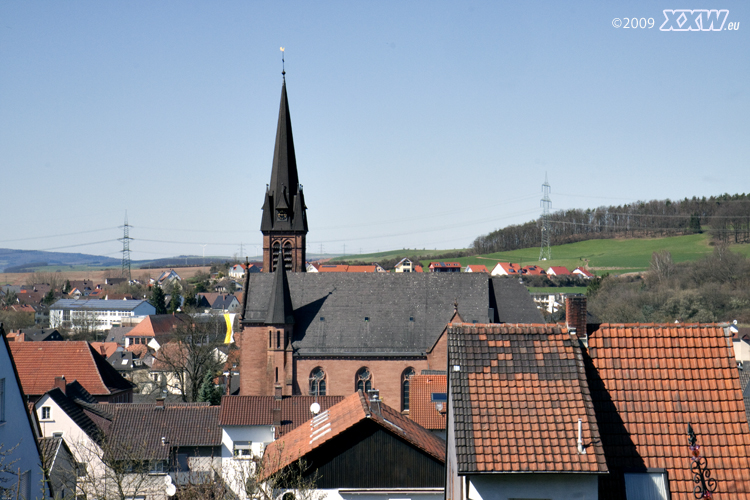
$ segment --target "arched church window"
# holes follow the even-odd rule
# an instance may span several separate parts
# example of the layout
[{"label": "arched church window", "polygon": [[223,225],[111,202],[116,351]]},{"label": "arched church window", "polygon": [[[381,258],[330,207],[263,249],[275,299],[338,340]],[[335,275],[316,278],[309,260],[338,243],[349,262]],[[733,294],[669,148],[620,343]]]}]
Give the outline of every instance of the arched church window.
[{"label": "arched church window", "polygon": [[325,373],[321,367],[317,367],[313,369],[310,375],[310,390],[309,394],[312,396],[326,396],[326,377]]},{"label": "arched church window", "polygon": [[413,367],[408,367],[403,371],[402,376],[401,388],[402,390],[402,411],[409,411],[410,383],[410,378],[415,375],[415,371]]},{"label": "arched church window", "polygon": [[271,271],[275,271],[276,270],[278,265],[279,255],[281,251],[281,246],[279,242],[275,242],[272,246],[272,256]]},{"label": "arched church window", "polygon": [[292,268],[292,246],[291,242],[285,242],[283,248],[283,259],[286,271],[290,271]]},{"label": "arched church window", "polygon": [[360,390],[366,395],[368,391],[372,389],[372,378],[370,370],[366,367],[362,367],[357,371],[355,378],[355,390]]}]

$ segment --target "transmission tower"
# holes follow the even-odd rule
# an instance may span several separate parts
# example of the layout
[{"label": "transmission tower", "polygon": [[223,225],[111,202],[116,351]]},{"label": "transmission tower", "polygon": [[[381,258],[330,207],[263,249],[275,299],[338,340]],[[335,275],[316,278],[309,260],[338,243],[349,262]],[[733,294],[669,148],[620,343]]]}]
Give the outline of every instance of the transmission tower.
[{"label": "transmission tower", "polygon": [[123,244],[122,257],[122,276],[127,278],[129,281],[131,278],[131,261],[129,243],[132,238],[129,237],[129,228],[133,226],[128,225],[127,212],[126,210],[124,225],[120,227],[124,229],[123,237],[117,240],[121,240]]},{"label": "transmission tower", "polygon": [[550,237],[549,210],[551,205],[550,192],[551,188],[547,178],[547,173],[545,173],[545,181],[542,187],[543,197],[540,202],[542,207],[541,226],[541,246],[539,260],[551,260]]}]

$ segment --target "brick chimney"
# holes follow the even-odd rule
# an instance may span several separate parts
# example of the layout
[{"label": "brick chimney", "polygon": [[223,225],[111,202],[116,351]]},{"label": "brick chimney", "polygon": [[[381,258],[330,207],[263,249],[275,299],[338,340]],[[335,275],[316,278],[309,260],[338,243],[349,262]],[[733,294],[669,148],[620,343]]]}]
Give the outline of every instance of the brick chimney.
[{"label": "brick chimney", "polygon": [[274,399],[279,402],[282,398],[282,387],[279,383],[274,386]]},{"label": "brick chimney", "polygon": [[165,405],[165,398],[163,397],[160,397],[156,398],[156,408],[160,408],[163,409]]},{"label": "brick chimney", "polygon": [[64,375],[60,377],[55,377],[54,386],[55,388],[59,388],[63,393],[64,394],[66,394],[66,380]]},{"label": "brick chimney", "polygon": [[580,294],[566,296],[565,302],[566,308],[566,324],[572,336],[574,332],[577,338],[587,345],[587,300],[585,296]]},{"label": "brick chimney", "polygon": [[272,412],[273,425],[280,428],[282,419],[281,416],[281,408],[274,408],[273,407]]}]

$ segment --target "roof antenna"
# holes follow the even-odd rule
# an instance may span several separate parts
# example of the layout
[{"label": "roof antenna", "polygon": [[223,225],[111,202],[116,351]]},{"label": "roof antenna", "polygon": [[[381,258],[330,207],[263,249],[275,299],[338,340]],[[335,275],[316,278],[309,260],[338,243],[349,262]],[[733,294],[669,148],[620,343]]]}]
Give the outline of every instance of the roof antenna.
[{"label": "roof antenna", "polygon": [[284,55],[285,49],[284,47],[280,47],[280,51],[282,52],[282,76],[285,83],[285,71],[284,62],[285,64]]}]

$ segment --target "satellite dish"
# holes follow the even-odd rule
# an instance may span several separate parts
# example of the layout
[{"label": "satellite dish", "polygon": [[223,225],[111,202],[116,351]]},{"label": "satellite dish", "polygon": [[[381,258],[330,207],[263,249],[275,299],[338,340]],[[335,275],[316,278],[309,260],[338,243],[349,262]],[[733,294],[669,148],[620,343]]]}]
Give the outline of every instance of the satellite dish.
[{"label": "satellite dish", "polygon": [[172,496],[175,495],[176,491],[176,486],[173,484],[169,484],[166,488],[166,493],[168,496]]},{"label": "satellite dish", "polygon": [[320,412],[321,407],[320,407],[319,403],[315,402],[311,404],[310,408],[311,414],[312,412],[315,416],[316,415]]}]

